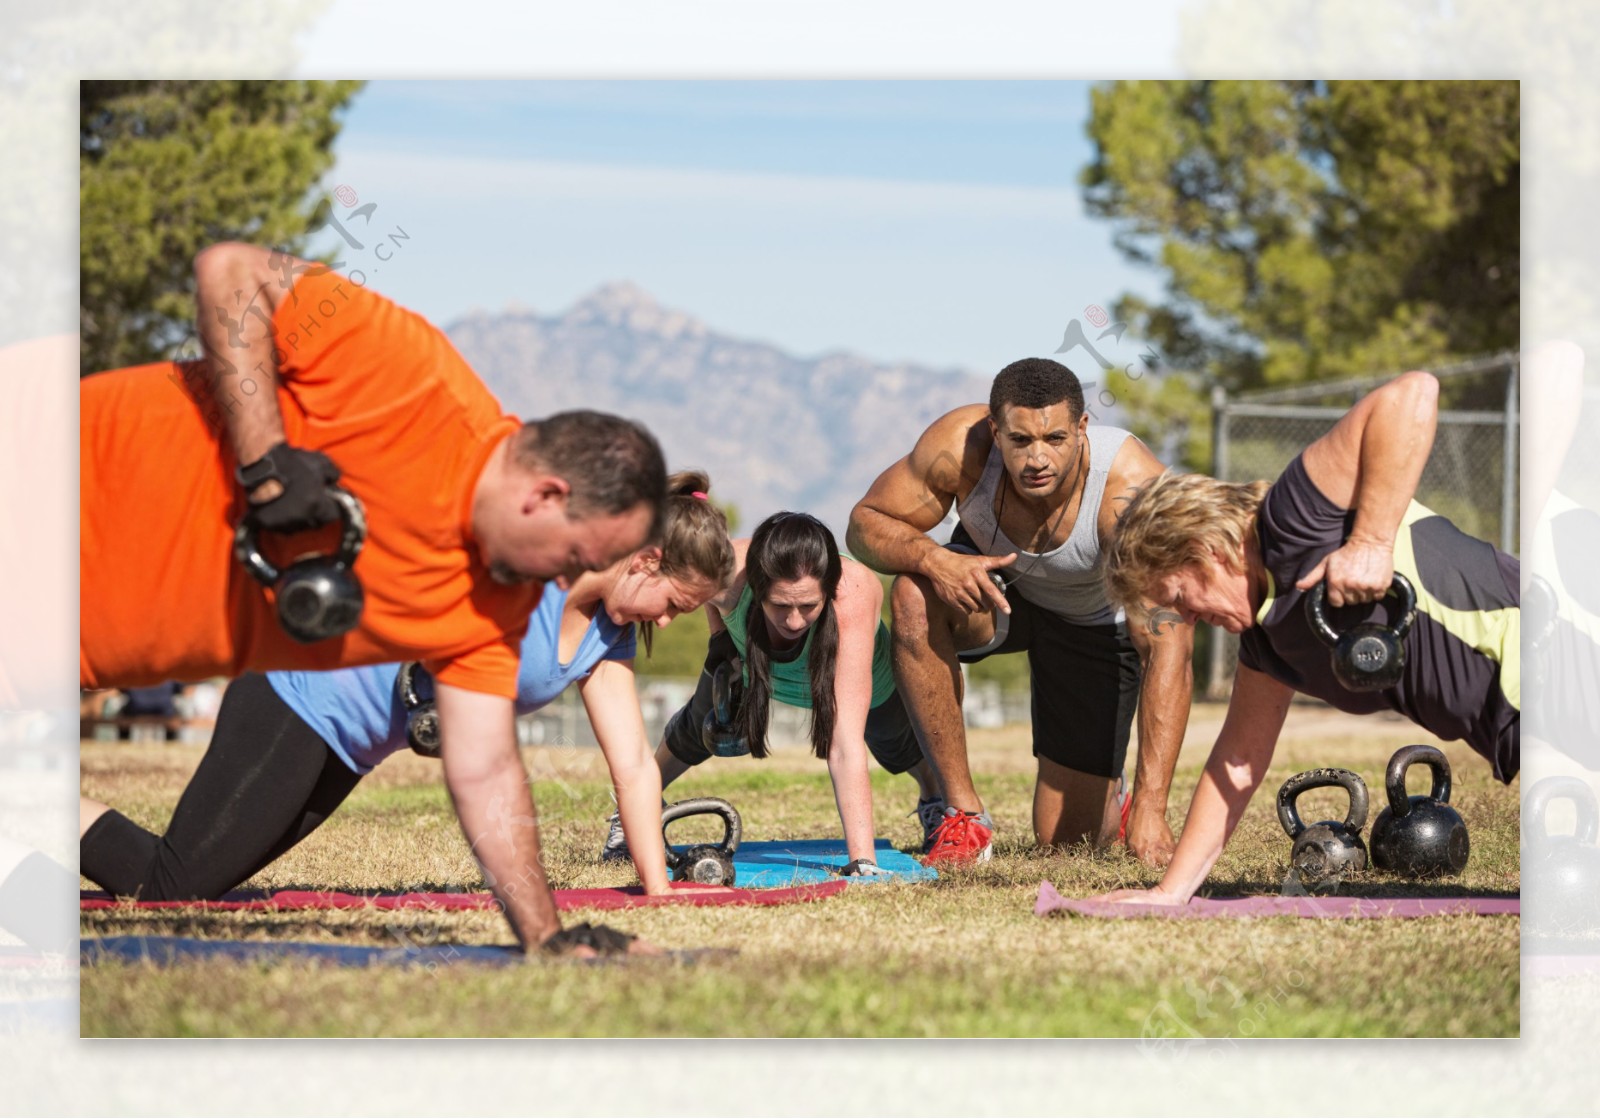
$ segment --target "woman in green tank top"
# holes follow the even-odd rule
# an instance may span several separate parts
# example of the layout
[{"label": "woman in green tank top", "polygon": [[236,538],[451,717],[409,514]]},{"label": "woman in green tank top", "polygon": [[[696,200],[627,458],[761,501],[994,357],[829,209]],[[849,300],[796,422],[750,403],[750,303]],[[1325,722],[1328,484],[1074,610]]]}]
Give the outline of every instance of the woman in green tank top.
[{"label": "woman in green tank top", "polygon": [[[876,873],[872,797],[867,768],[868,751],[891,773],[908,772],[918,781],[924,830],[942,817],[944,803],[934,768],[925,761],[892,679],[888,631],[881,621],[883,589],[876,575],[859,563],[841,557],[831,530],[809,514],[786,512],[767,518],[749,540],[734,540],[736,574],[727,591],[707,604],[712,633],[707,659],[694,698],[670,719],[656,755],[664,786],[713,755],[706,717],[712,713],[712,680],[719,666],[733,662],[743,682],[742,698],[715,742],[718,754],[766,757],[768,723],[772,700],[811,710],[811,751],[827,763],[850,860],[847,873]],[[603,858],[625,857],[619,827],[607,842]]]}]

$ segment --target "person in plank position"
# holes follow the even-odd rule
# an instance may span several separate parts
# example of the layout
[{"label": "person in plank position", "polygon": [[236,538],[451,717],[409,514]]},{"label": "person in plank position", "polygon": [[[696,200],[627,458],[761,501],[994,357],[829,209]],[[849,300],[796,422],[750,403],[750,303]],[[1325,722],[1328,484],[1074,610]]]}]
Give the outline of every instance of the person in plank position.
[{"label": "person in plank position", "polygon": [[[526,423],[506,414],[445,337],[428,322],[332,270],[248,245],[221,244],[199,253],[195,267],[202,360],[160,363],[88,376],[80,387],[80,684],[86,688],[121,687],[276,669],[320,670],[407,660],[422,660],[437,683],[444,778],[468,841],[525,949],[626,950],[624,937],[564,937],[540,862],[537,825],[512,726],[519,646],[546,579],[565,587],[586,571],[601,571],[658,535],[667,476],[659,445],[640,425],[598,412],[569,412]],[[329,551],[327,528],[351,507],[334,483],[360,503],[367,534],[353,570],[365,593],[359,617],[347,632],[303,644],[281,626],[275,593],[234,560],[235,528],[245,519],[280,565],[308,551]],[[86,832],[102,809],[85,802],[79,831]]]}]

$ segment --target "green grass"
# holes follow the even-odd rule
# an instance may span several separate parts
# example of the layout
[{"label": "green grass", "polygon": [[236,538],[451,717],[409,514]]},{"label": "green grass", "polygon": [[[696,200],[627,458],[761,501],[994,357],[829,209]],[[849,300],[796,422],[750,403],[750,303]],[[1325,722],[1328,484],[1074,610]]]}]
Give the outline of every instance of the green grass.
[{"label": "green grass", "polygon": [[[930,882],[865,885],[820,903],[779,907],[661,908],[595,915],[668,947],[737,947],[738,955],[686,966],[642,959],[600,966],[538,961],[517,969],[342,969],[316,964],[97,965],[81,973],[82,1029],[86,1036],[664,1036],[1094,1036],[1169,1037],[1514,1035],[1518,1032],[1519,950],[1516,919],[1455,917],[1405,921],[1099,921],[1032,917],[1031,906],[1042,878],[1070,896],[1153,881],[1154,875],[1120,852],[1037,852],[1028,840],[1032,768],[1025,729],[974,733],[973,764],[999,830],[993,862]],[[406,755],[367,779],[333,821],[251,884],[349,889],[472,888],[478,883],[433,764]],[[1418,736],[1403,724],[1296,709],[1272,772],[1207,887],[1216,895],[1278,891],[1289,848],[1272,812],[1270,793],[1293,772],[1316,765],[1344,765],[1364,774],[1380,804],[1379,780],[1390,752]],[[110,910],[84,914],[84,935],[146,933],[393,945],[410,942],[507,943],[508,933],[497,913],[241,912]],[[751,840],[827,836],[839,828],[822,763],[792,749],[765,761],[709,763],[670,789],[669,798],[722,794],[738,805]],[[594,863],[610,801],[602,763],[594,751],[529,750],[552,884],[567,887],[629,884],[632,870]],[[1450,746],[1459,807],[1472,830],[1473,858],[1460,882],[1422,886],[1367,873],[1345,893],[1514,892],[1518,887],[1516,789],[1497,786],[1469,752]],[[163,821],[198,756],[196,749],[84,744],[84,788],[150,825]],[[911,781],[874,772],[878,830],[904,849],[920,840]],[[1197,708],[1176,784],[1171,818],[1179,825],[1220,711]],[[1336,794],[1319,790],[1301,801],[1308,820],[1336,814]],[[715,838],[719,823],[685,820],[681,838]]]}]

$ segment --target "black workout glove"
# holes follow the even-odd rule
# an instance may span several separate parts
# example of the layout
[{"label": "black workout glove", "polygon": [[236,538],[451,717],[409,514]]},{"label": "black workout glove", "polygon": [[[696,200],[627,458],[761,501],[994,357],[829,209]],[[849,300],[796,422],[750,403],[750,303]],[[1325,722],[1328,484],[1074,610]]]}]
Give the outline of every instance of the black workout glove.
[{"label": "black workout glove", "polygon": [[851,860],[839,872],[840,876],[847,877],[863,876],[864,877],[888,875],[890,872],[884,870],[872,861],[865,859]]},{"label": "black workout glove", "polygon": [[341,475],[339,467],[321,452],[297,448],[281,442],[274,446],[257,462],[239,468],[235,477],[248,496],[269,480],[277,480],[284,487],[279,496],[263,503],[250,505],[247,514],[253,524],[262,530],[277,533],[296,533],[337,521],[341,510],[328,491]]},{"label": "black workout glove", "polygon": [[603,925],[582,922],[562,929],[542,943],[541,952],[553,955],[562,955],[579,946],[589,947],[601,956],[626,954],[630,943],[636,939],[634,935]]}]

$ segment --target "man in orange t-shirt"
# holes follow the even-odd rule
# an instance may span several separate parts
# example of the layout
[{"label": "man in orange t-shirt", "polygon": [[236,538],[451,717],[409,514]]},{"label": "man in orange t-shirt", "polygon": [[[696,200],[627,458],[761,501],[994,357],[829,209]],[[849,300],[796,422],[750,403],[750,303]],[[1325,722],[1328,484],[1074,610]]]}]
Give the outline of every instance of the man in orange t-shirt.
[{"label": "man in orange t-shirt", "polygon": [[[524,425],[507,415],[444,336],[425,320],[322,266],[255,247],[225,243],[203,251],[195,261],[200,339],[206,357],[194,362],[155,364],[88,377],[81,385],[80,677],[83,687],[118,687],[276,669],[317,669],[422,659],[435,676],[445,779],[469,841],[523,946],[566,948],[541,866],[533,806],[515,740],[513,714],[519,643],[545,579],[564,583],[639,548],[655,533],[666,488],[661,449],[644,428],[616,417],[575,411]],[[339,513],[327,489],[335,480],[362,502],[369,534],[353,569],[366,598],[357,628],[337,637],[302,645],[283,632],[272,595],[233,558],[234,526],[245,516],[256,525],[263,548],[282,563],[308,550],[328,550],[326,527]]]}]

